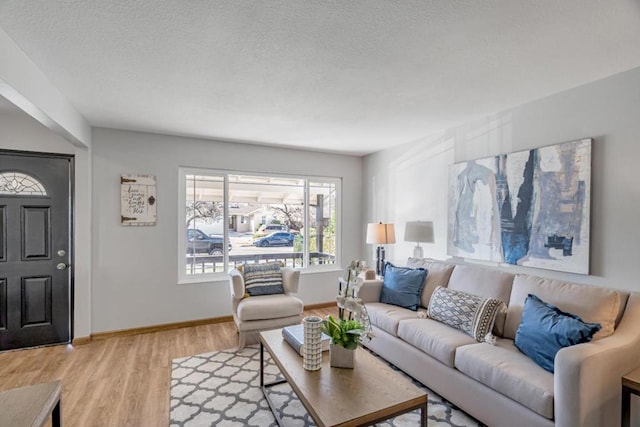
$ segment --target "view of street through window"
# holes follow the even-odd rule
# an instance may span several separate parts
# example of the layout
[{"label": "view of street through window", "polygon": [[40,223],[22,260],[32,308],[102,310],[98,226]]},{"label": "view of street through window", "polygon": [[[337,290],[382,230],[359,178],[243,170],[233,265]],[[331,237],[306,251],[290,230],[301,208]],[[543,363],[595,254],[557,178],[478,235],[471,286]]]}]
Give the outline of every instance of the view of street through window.
[{"label": "view of street through window", "polygon": [[[186,275],[193,275],[221,272],[241,264],[280,261],[285,265],[298,268],[336,263],[336,250],[337,182],[329,180],[246,175],[220,174],[185,174],[186,204]],[[228,205],[227,213],[226,246],[224,236],[225,201]],[[227,268],[225,268],[224,247],[228,248]],[[225,179],[229,189],[225,197]]]}]

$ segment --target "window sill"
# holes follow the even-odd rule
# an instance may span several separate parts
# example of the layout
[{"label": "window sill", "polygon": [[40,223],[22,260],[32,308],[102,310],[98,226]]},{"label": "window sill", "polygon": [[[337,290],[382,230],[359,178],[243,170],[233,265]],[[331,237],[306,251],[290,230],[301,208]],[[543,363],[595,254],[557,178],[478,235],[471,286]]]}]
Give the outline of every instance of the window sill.
[{"label": "window sill", "polygon": [[[177,284],[178,286],[187,285],[212,284],[223,282],[228,282],[230,276],[226,273],[215,273],[207,276],[182,279],[178,280]],[[295,270],[299,270],[301,275],[303,275],[333,273],[340,273],[344,270],[338,267],[324,268],[313,267],[309,268],[298,268]]]},{"label": "window sill", "polygon": [[338,267],[324,268],[312,267],[311,268],[299,269],[301,273],[301,275],[314,274],[334,273],[339,272],[343,272],[343,269],[342,269]]},{"label": "window sill", "polygon": [[230,276],[226,273],[215,273],[217,274],[212,274],[200,277],[187,278],[178,280],[177,285],[188,285],[207,284],[211,284],[221,282],[228,282]]}]

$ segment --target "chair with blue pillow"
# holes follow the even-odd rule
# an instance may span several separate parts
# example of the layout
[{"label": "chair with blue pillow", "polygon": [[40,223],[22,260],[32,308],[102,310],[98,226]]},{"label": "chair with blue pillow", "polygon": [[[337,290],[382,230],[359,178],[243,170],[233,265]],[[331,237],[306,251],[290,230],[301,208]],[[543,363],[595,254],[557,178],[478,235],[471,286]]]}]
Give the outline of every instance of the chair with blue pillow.
[{"label": "chair with blue pillow", "polygon": [[246,345],[257,342],[257,336],[260,331],[280,328],[291,325],[299,324],[302,320],[303,302],[292,294],[298,293],[300,271],[287,267],[281,267],[279,263],[269,263],[265,264],[246,264],[230,271],[230,288],[232,304],[233,317],[239,336],[238,349],[242,350]]}]

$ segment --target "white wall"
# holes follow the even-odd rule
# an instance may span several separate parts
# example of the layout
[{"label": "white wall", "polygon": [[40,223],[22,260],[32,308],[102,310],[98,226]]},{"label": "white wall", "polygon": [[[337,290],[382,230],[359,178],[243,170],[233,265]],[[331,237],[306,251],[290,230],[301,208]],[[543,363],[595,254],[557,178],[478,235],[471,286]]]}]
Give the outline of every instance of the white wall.
[{"label": "white wall", "polygon": [[[591,237],[591,275],[586,276],[507,266],[511,270],[615,288],[640,291],[640,264],[638,257],[640,198],[640,186],[638,176],[640,153],[640,68],[638,68],[457,127],[435,136],[367,156],[364,162],[364,180],[366,187],[364,206],[364,222],[387,221],[395,223],[398,243],[387,248],[387,259],[403,265],[412,252],[413,243],[403,242],[404,223],[409,220],[434,220],[436,244],[424,244],[425,256],[446,259],[447,195],[448,165],[456,162],[585,138],[593,138]],[[372,249],[367,247],[367,255],[372,258]]]},{"label": "white wall", "polygon": [[[93,305],[93,332],[107,331],[229,315],[231,310],[227,279],[211,283],[178,285],[178,167],[183,166],[259,172],[343,177],[343,206],[342,263],[361,256],[361,244],[364,227],[361,223],[362,158],[358,157],[317,153],[298,150],[106,129],[94,129],[92,136],[93,152]],[[119,178],[122,173],[154,174],[157,180],[158,220],[156,227],[124,227],[120,225]],[[339,271],[325,273],[303,274],[300,284],[300,296],[306,305],[332,301],[337,291]]]},{"label": "white wall", "polygon": [[4,111],[0,113],[0,149],[70,154],[75,156],[75,166],[74,243],[75,251],[73,263],[74,267],[74,337],[88,337],[91,332],[91,315],[90,311],[91,291],[91,239],[90,220],[91,158],[89,149],[74,146],[70,142],[59,136],[22,112]]},{"label": "white wall", "polygon": [[[640,68],[638,68],[494,115],[444,131],[440,134],[367,156],[364,161],[365,200],[363,222],[386,221],[396,223],[397,244],[387,246],[387,259],[402,266],[412,253],[413,243],[403,242],[404,224],[410,220],[434,220],[436,243],[423,245],[425,256],[446,260],[447,203],[448,166],[455,162],[586,138],[593,138],[592,157],[591,262],[591,275],[587,276],[516,267],[503,267],[508,270],[626,290],[640,291],[640,263],[638,259],[640,236],[640,186],[638,177],[640,152]],[[640,418],[640,399],[632,397],[632,423]],[[375,256],[371,247],[366,252],[370,261]]]}]

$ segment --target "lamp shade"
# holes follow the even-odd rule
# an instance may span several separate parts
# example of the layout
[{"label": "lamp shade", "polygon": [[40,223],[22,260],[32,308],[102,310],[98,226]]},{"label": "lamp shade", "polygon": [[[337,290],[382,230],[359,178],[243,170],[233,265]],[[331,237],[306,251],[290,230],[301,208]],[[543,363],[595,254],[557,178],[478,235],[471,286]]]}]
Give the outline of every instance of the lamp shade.
[{"label": "lamp shade", "polygon": [[407,222],[406,225],[404,239],[406,241],[413,242],[434,243],[434,233],[433,222],[429,221],[418,221],[416,222]]},{"label": "lamp shade", "polygon": [[393,224],[373,223],[368,223],[367,228],[366,243],[371,244],[386,244],[395,243],[395,232]]}]

